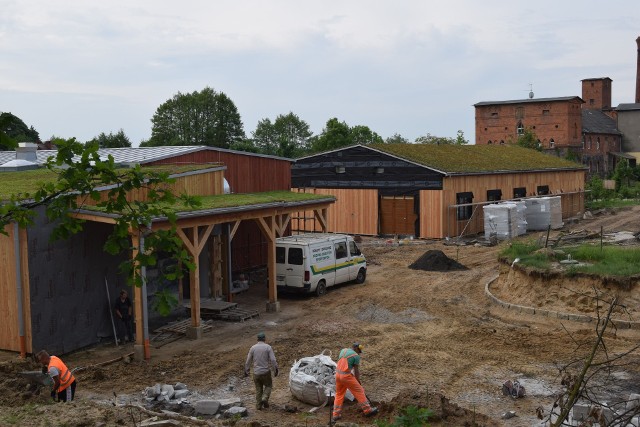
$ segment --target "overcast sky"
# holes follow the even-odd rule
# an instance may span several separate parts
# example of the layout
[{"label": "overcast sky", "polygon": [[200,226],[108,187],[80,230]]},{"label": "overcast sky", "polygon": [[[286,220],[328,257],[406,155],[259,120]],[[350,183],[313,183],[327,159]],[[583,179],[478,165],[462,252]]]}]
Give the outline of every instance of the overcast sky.
[{"label": "overcast sky", "polygon": [[598,1],[523,1],[317,0],[147,0],[71,1],[0,0],[0,111],[11,112],[36,129],[44,141],[53,135],[85,141],[99,134],[124,130],[135,146],[151,135],[151,119],[158,106],[178,92],[198,91],[207,86],[224,93],[236,104],[249,137],[259,120],[293,112],[309,124],[315,135],[321,132],[328,119],[335,117],[351,126],[364,124],[385,138],[397,133],[412,141],[420,135],[454,136],[459,128],[474,142],[474,102],[527,98],[531,83],[536,97],[581,96],[581,79],[607,76],[613,80],[613,106],[634,101],[637,55],[636,37],[640,36],[640,0]]}]

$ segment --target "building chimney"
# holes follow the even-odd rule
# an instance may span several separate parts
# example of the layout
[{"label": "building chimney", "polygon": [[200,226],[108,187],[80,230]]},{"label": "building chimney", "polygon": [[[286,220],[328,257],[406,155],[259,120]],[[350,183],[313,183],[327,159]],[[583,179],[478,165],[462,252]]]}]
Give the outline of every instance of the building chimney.
[{"label": "building chimney", "polygon": [[640,103],[640,38],[639,36],[636,40],[637,46],[638,47],[637,54],[638,55],[637,59],[637,63],[636,84],[636,90],[635,103]]},{"label": "building chimney", "polygon": [[16,160],[22,160],[34,163],[37,163],[37,144],[33,143],[25,142],[20,142],[16,150]]}]

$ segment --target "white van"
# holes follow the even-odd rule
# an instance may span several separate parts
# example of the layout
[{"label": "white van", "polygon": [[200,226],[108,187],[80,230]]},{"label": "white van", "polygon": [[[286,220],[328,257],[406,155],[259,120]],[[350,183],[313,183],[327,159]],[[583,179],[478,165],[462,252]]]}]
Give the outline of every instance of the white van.
[{"label": "white van", "polygon": [[276,282],[279,289],[283,290],[313,293],[319,296],[326,293],[327,287],[346,282],[352,281],[363,283],[366,277],[366,260],[351,236],[342,234],[318,233],[310,233],[276,239]]}]

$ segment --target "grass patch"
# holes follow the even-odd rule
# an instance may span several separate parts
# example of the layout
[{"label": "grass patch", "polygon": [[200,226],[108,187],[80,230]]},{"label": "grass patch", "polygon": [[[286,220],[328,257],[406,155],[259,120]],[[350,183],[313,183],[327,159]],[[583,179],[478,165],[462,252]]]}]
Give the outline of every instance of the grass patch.
[{"label": "grass patch", "polygon": [[536,252],[541,248],[535,242],[530,241],[514,241],[500,252],[500,257],[512,263],[517,257],[519,265],[546,271],[550,269],[552,263],[566,259],[568,254],[575,260],[589,264],[584,266],[572,265],[567,265],[566,274],[571,277],[580,272],[610,277],[626,277],[640,274],[640,248],[634,247],[607,246],[603,247],[585,244],[575,247],[566,247],[562,248],[564,255],[545,251]]},{"label": "grass patch", "polygon": [[640,200],[634,199],[619,199],[602,199],[587,201],[585,203],[585,208],[588,210],[594,210],[608,208],[606,209],[611,209],[625,207],[640,205]]}]

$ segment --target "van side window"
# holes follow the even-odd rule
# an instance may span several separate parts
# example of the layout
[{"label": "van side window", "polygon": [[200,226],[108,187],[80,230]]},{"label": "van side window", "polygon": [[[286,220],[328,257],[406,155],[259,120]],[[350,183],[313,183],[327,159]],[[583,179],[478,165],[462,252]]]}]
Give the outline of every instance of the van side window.
[{"label": "van side window", "polygon": [[347,249],[346,242],[338,242],[340,243],[335,243],[335,253],[336,259],[346,258],[347,256]]},{"label": "van side window", "polygon": [[288,263],[294,265],[303,265],[303,252],[302,248],[289,248],[288,257]]},{"label": "van side window", "polygon": [[276,246],[276,263],[279,264],[284,264],[285,262],[285,248]]},{"label": "van side window", "polygon": [[349,247],[350,253],[352,256],[356,255],[360,255],[361,253],[359,249],[354,241],[350,241],[349,243]]}]

